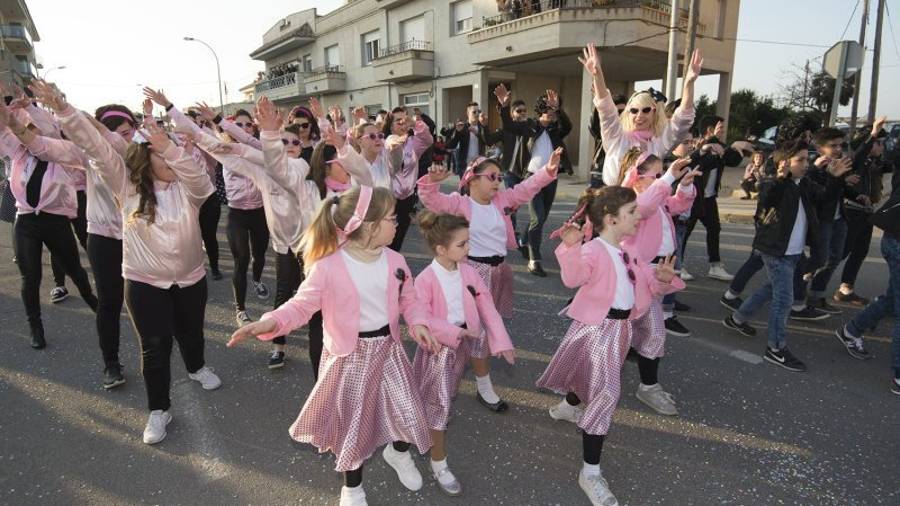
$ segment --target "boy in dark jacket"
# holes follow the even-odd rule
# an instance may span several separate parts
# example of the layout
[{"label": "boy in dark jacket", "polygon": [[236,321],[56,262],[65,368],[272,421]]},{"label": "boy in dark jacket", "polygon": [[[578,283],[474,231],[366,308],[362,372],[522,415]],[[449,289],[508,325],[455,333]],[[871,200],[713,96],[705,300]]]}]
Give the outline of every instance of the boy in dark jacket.
[{"label": "boy in dark jacket", "polygon": [[771,300],[768,324],[768,344],[764,353],[764,360],[795,372],[806,371],[806,365],[792,354],[786,344],[786,325],[793,298],[793,284],[794,270],[806,244],[815,243],[818,224],[815,208],[816,203],[832,199],[843,191],[843,182],[840,178],[850,170],[850,165],[829,164],[827,169],[832,177],[824,188],[804,177],[808,168],[807,144],[803,141],[789,141],[777,149],[773,155],[777,170],[776,177],[762,183],[755,220],[757,228],[753,244],[754,250],[760,251],[769,280],[743,303],[735,313],[724,320],[725,326],[752,337],[757,332],[747,322],[767,301]]}]

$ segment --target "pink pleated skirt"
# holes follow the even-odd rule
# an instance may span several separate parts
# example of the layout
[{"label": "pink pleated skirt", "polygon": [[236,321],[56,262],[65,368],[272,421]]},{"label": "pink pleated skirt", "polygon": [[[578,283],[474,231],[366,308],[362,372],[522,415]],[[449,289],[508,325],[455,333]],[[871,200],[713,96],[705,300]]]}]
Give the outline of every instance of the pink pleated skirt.
[{"label": "pink pleated skirt", "polygon": [[661,297],[654,297],[652,300],[648,309],[644,314],[632,322],[633,330],[632,347],[642,356],[649,359],[655,359],[664,356],[666,334],[664,316]]},{"label": "pink pleated skirt", "polygon": [[474,340],[465,337],[456,349],[443,346],[438,353],[430,353],[419,347],[416,352],[413,363],[413,373],[416,381],[419,386],[424,405],[426,419],[430,429],[440,431],[446,430],[453,399],[456,395],[468,361]]},{"label": "pink pleated skirt", "polygon": [[357,469],[382,445],[395,441],[402,441],[414,444],[424,454],[432,445],[419,390],[413,378],[411,365],[401,345],[389,336],[358,340],[355,350],[349,355],[342,357],[331,355],[327,349],[323,350],[318,380],[296,420],[290,428],[290,435],[295,441],[312,444],[322,453],[330,451],[336,456],[336,471],[341,472]]},{"label": "pink pleated skirt", "polygon": [[473,267],[480,276],[490,291],[496,308],[503,318],[512,318],[513,314],[513,274],[510,265],[504,261],[495,267],[488,264],[469,260],[469,265]]},{"label": "pink pleated skirt", "polygon": [[621,370],[632,340],[632,323],[628,320],[605,319],[600,325],[587,325],[574,320],[547,368],[536,384],[538,388],[546,389],[564,395],[573,391],[580,399],[584,413],[577,425],[587,433],[597,435],[607,435],[620,394],[621,384]]}]

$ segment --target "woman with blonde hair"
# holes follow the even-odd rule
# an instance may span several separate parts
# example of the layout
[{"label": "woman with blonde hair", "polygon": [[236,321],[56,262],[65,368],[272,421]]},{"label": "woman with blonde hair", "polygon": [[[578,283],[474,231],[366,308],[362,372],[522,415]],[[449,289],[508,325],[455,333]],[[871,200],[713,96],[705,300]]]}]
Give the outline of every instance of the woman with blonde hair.
[{"label": "woman with blonde hair", "polygon": [[670,120],[652,90],[638,91],[629,98],[625,108],[620,114],[606,85],[599,54],[593,44],[588,44],[579,60],[593,77],[594,101],[600,120],[601,133],[606,154],[603,167],[603,180],[605,185],[621,185],[619,169],[623,155],[634,146],[661,158],[689,131],[695,116],[693,98],[695,81],[699,77],[703,60],[699,49],[695,50],[685,75],[681,103]]}]

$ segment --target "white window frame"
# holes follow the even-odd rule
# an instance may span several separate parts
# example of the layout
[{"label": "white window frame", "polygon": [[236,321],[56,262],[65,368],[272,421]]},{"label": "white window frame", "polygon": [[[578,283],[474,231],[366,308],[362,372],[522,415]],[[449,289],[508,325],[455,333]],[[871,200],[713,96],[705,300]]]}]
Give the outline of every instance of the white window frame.
[{"label": "white window frame", "polygon": [[[425,18],[424,14],[416,17],[409,18],[400,22],[401,42],[402,43],[421,40],[421,41],[425,41],[427,36],[425,26]],[[421,39],[414,37],[409,37],[409,31],[405,28],[414,22],[420,22],[422,26],[421,35]]]},{"label": "white window frame", "polygon": [[380,49],[380,33],[378,29],[370,32],[366,33],[361,36],[362,61],[362,66],[366,66],[371,65],[374,60],[378,58]]},{"label": "white window frame", "polygon": [[[460,0],[451,4],[451,35],[460,35],[472,31],[473,28],[474,8],[472,0]],[[469,16],[465,18],[460,18],[458,13],[462,9],[467,9]]]},{"label": "white window frame", "polygon": [[417,107],[425,114],[431,116],[430,111],[430,97],[428,92],[420,92],[418,93],[413,93],[402,95],[400,97],[401,106],[407,108],[408,114],[412,115],[413,108]]},{"label": "white window frame", "polygon": [[302,68],[303,72],[311,72],[313,67],[313,62],[311,54],[307,54],[303,56],[302,64]]},{"label": "white window frame", "polygon": [[[336,67],[340,65],[340,49],[339,44],[335,44],[324,48],[324,67],[326,70],[332,67]],[[332,49],[334,53],[337,61],[332,61],[329,57],[329,53]]]}]

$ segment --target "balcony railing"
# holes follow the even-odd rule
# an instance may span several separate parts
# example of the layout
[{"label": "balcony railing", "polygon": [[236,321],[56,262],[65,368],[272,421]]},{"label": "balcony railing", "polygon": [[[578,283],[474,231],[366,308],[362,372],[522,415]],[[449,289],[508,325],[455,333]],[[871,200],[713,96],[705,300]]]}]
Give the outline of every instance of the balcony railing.
[{"label": "balcony railing", "polygon": [[260,82],[256,85],[255,89],[257,93],[297,84],[298,75],[299,73],[295,72],[286,74]]},{"label": "balcony railing", "polygon": [[376,60],[411,51],[431,51],[431,43],[427,41],[413,39],[409,41],[386,48],[381,50]]},{"label": "balcony railing", "polygon": [[335,65],[330,64],[326,65],[313,68],[309,73],[310,74],[340,73],[344,73],[344,67],[341,65]]},{"label": "balcony railing", "polygon": [[27,29],[20,25],[0,25],[0,34],[3,38],[22,39],[26,41],[30,45],[34,45]]},{"label": "balcony railing", "polygon": [[[541,11],[536,11],[526,8],[515,11],[501,13],[494,16],[482,18],[482,25],[474,30],[490,27],[531,15],[552,10],[581,9],[590,8],[633,8],[642,7],[657,10],[667,14],[671,12],[671,0],[541,0]],[[682,18],[687,18],[689,10],[682,8],[681,12]]]},{"label": "balcony railing", "polygon": [[36,77],[36,72],[34,66],[30,62],[17,59],[12,63],[12,68],[19,74],[24,77]]}]

